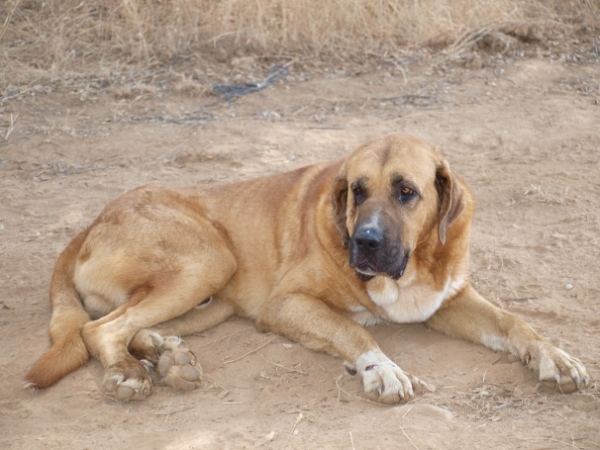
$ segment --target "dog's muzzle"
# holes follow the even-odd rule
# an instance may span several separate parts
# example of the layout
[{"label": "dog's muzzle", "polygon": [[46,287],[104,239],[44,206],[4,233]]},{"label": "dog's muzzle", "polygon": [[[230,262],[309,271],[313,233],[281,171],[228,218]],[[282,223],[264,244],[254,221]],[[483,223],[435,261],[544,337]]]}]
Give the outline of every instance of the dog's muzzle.
[{"label": "dog's muzzle", "polygon": [[350,242],[350,265],[354,268],[357,275],[362,281],[367,281],[376,276],[381,275],[387,276],[397,280],[403,275],[409,260],[409,252],[403,251],[402,246],[398,243],[393,243],[388,239],[380,228],[371,226],[365,227],[359,227],[355,231]]}]

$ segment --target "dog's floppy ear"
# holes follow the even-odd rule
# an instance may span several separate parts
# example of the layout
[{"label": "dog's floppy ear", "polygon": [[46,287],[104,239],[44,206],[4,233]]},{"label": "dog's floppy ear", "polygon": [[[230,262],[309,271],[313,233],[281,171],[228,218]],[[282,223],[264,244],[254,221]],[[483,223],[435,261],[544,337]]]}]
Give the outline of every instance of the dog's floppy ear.
[{"label": "dog's floppy ear", "polygon": [[466,206],[463,191],[454,177],[451,172],[448,164],[445,160],[437,166],[436,177],[436,186],[440,200],[439,207],[439,221],[438,228],[439,240],[443,246],[446,242],[447,229],[454,223]]},{"label": "dog's floppy ear", "polygon": [[341,236],[344,248],[347,248],[349,243],[350,237],[346,226],[347,214],[348,183],[343,170],[336,178],[333,185],[331,196],[333,207],[334,218],[336,227]]}]

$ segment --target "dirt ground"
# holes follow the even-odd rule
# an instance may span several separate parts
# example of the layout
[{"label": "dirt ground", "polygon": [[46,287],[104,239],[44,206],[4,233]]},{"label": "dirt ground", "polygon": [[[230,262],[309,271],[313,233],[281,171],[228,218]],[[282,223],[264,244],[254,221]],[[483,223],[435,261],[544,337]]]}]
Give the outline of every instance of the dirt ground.
[{"label": "dirt ground", "polygon": [[[598,61],[568,63],[541,57],[501,61],[490,67],[469,69],[451,65],[414,64],[357,71],[327,70],[293,74],[264,90],[226,103],[208,95],[142,91],[122,96],[106,90],[42,94],[35,89],[0,107],[0,447],[14,449],[104,449],[127,448],[170,449],[505,449],[600,448],[600,284],[598,259],[600,254],[600,74]],[[206,382],[192,393],[178,393],[161,386],[144,402],[119,403],[99,391],[103,371],[95,360],[45,391],[33,392],[22,389],[23,374],[48,346],[49,307],[47,294],[53,263],[68,241],[97,215],[107,201],[133,187],[152,181],[177,186],[199,183],[222,183],[291,169],[315,162],[339,158],[366,139],[391,132],[409,132],[441,147],[454,169],[470,183],[478,200],[473,233],[471,273],[474,284],[487,298],[530,322],[541,333],[585,363],[592,382],[588,390],[568,395],[543,390],[530,370],[505,355],[430,331],[421,325],[384,325],[371,328],[382,349],[405,369],[437,387],[405,404],[392,407],[373,403],[364,397],[360,380],[347,374],[338,359],[311,351],[277,336],[259,333],[247,320],[235,319],[186,340],[204,367]]]}]

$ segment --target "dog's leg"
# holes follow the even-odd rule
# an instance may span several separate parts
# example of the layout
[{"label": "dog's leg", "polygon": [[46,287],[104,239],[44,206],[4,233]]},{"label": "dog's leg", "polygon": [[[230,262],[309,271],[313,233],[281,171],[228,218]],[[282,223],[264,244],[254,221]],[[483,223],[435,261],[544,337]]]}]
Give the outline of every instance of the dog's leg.
[{"label": "dog's leg", "polygon": [[491,304],[469,285],[454,297],[445,301],[441,307],[427,322],[430,327],[441,332],[482,344],[496,351],[509,352],[519,357],[524,364],[531,364],[539,373],[539,379],[545,383],[553,383],[560,391],[569,392],[588,385],[589,379],[584,366],[580,361],[550,343],[535,332],[532,327],[519,318]]},{"label": "dog's leg", "polygon": [[153,364],[161,378],[160,383],[168,385],[176,389],[189,390],[196,388],[198,379],[195,372],[190,367],[195,367],[202,373],[201,367],[197,364],[195,355],[184,344],[180,337],[186,335],[207,330],[223,322],[233,315],[235,310],[233,304],[226,301],[214,299],[208,299],[206,304],[202,304],[180,316],[155,326],[151,329],[139,330],[128,346],[130,353]]},{"label": "dog's leg", "polygon": [[211,298],[192,309],[180,316],[152,327],[152,330],[141,330],[130,343],[130,350],[138,354],[147,359],[151,359],[153,345],[146,339],[147,331],[154,332],[166,336],[183,336],[204,331],[209,329],[225,321],[233,315],[235,311],[234,305],[227,301],[220,299],[213,299]]},{"label": "dog's leg", "polygon": [[422,381],[406,373],[382,352],[369,332],[356,322],[334,311],[319,299],[303,294],[280,295],[270,299],[258,321],[259,326],[287,337],[311,349],[325,352],[344,359],[348,365],[361,375],[365,391],[370,394],[374,394],[378,401],[385,403],[396,403],[414,397],[414,391],[426,385]]},{"label": "dog's leg", "polygon": [[[105,369],[104,386],[120,400],[143,399],[149,395],[152,383],[146,366],[132,356],[127,350],[127,346],[139,330],[149,328],[184,314],[196,306],[201,298],[209,298],[221,290],[233,274],[236,268],[235,260],[228,251],[220,251],[214,245],[193,263],[187,259],[178,272],[162,279],[156,278],[150,287],[142,287],[132,294],[128,302],[105,317],[85,325],[82,334],[89,352],[102,363]],[[157,343],[162,352],[170,351],[178,371],[184,380],[193,382],[201,378],[201,371],[196,368],[196,361],[192,354],[179,348],[180,341],[168,340]]]}]

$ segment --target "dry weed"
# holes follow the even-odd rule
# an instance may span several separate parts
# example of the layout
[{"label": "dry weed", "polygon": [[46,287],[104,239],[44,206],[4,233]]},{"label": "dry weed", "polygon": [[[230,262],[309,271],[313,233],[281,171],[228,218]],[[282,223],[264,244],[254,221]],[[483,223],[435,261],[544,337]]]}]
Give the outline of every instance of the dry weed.
[{"label": "dry weed", "polygon": [[[59,78],[70,72],[99,76],[112,80],[132,67],[150,70],[167,65],[176,71],[178,66],[186,61],[203,68],[210,60],[224,61],[248,53],[263,57],[290,58],[315,58],[359,61],[396,54],[404,47],[421,45],[444,46],[452,44],[454,50],[465,48],[498,31],[518,39],[542,41],[549,24],[565,26],[585,20],[595,27],[600,13],[598,2],[593,0],[573,0],[569,2],[534,0],[246,0],[99,0],[90,3],[77,0],[5,0],[0,5],[0,86],[3,90],[12,84],[22,85]],[[495,44],[493,38],[486,38],[497,46],[509,46],[511,41],[502,38]],[[197,88],[181,82],[177,86],[184,91]]]}]

